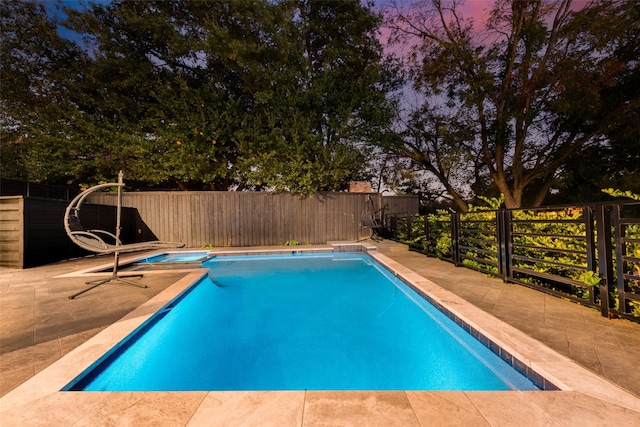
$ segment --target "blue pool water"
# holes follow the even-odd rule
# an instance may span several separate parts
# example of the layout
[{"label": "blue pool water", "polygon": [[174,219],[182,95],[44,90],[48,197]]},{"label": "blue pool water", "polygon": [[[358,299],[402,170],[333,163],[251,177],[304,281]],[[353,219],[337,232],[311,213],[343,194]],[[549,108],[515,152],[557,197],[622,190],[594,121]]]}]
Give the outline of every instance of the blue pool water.
[{"label": "blue pool water", "polygon": [[536,390],[532,383],[365,254],[333,253],[308,255],[226,256],[212,258],[202,265],[210,269],[209,276],[188,289],[67,386],[64,390],[112,391],[247,390]]},{"label": "blue pool water", "polygon": [[186,262],[193,262],[202,261],[206,260],[209,256],[208,252],[204,251],[198,251],[196,252],[190,251],[181,252],[165,253],[149,257],[143,259],[138,261],[140,263],[163,263]]}]

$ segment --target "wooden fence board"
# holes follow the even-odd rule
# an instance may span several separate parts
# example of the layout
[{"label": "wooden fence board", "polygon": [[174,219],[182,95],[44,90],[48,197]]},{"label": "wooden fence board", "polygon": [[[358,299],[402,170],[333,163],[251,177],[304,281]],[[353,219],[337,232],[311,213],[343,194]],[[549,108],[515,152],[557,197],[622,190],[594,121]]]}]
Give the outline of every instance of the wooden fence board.
[{"label": "wooden fence board", "polygon": [[[89,254],[73,244],[66,234],[63,223],[63,217],[68,202],[36,197],[10,196],[0,198],[0,265],[7,267],[25,268]],[[101,206],[86,204],[82,208],[81,216],[83,226],[88,229],[101,229],[115,231],[115,208],[111,206]],[[126,242],[136,241],[136,211],[132,209],[122,209],[122,240]]]},{"label": "wooden fence board", "polygon": [[0,200],[0,266],[13,267],[23,264],[24,252],[24,242],[23,238],[24,222],[24,199],[21,197],[2,197]]}]

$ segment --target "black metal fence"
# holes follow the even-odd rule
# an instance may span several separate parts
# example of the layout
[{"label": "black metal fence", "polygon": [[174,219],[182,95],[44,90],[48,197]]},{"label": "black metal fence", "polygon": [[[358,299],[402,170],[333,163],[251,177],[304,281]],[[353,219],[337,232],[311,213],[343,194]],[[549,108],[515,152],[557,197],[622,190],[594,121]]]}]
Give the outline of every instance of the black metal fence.
[{"label": "black metal fence", "polygon": [[464,213],[442,212],[428,216],[410,215],[388,215],[385,220],[385,230],[388,237],[408,244],[413,250],[502,278],[506,282],[517,283],[599,309],[604,317],[618,316],[640,322],[640,202],[627,202],[548,208],[468,212]]}]

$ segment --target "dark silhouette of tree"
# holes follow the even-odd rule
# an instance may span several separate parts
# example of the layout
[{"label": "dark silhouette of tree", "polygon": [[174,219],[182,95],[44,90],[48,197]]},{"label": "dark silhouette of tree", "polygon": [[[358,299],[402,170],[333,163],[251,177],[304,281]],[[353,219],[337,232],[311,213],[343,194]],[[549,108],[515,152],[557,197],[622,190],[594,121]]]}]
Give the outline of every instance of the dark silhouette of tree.
[{"label": "dark silhouette of tree", "polygon": [[60,152],[69,146],[66,136],[66,120],[73,115],[75,108],[66,98],[66,92],[74,82],[74,75],[68,71],[85,60],[85,55],[75,44],[59,36],[55,20],[48,17],[44,6],[34,1],[21,1],[11,0],[0,3],[0,127],[0,176],[37,181],[50,180],[53,184],[66,175],[68,166],[61,163]]},{"label": "dark silhouette of tree", "polygon": [[[78,58],[64,62],[58,54],[41,49],[39,41],[22,47],[26,63],[41,64],[53,87],[65,87],[42,103],[66,109],[37,120],[41,133],[35,133],[36,123],[26,121],[29,99],[21,111],[2,94],[4,113],[20,125],[11,140],[20,141],[31,162],[42,164],[48,175],[29,173],[29,179],[92,183],[112,176],[119,169],[124,169],[129,181],[139,185],[222,190],[243,188],[287,190],[306,194],[320,190],[338,190],[346,187],[349,180],[367,177],[367,152],[373,140],[386,131],[393,110],[385,94],[396,83],[385,62],[376,32],[381,18],[357,0],[335,2],[244,0],[231,1],[114,1],[107,4],[91,4],[87,10],[64,9],[68,17],[63,25],[84,36],[83,50],[55,34],[56,25],[34,1],[3,2],[3,17],[18,22],[33,19],[23,6],[35,7],[48,32],[40,34],[38,28],[15,26],[15,42],[31,37],[47,37],[66,45]],[[39,74],[22,70],[17,58],[12,56],[2,74],[3,86],[12,79],[24,78],[33,86]],[[23,157],[13,154],[17,169],[28,167]],[[40,137],[55,130],[56,144]],[[38,152],[40,145],[51,155]],[[25,84],[25,92],[34,90]]]},{"label": "dark silhouette of tree", "polygon": [[396,40],[410,43],[412,48],[408,59],[414,87],[424,95],[424,105],[411,116],[403,143],[394,150],[437,177],[460,209],[466,210],[465,191],[475,190],[477,194],[504,193],[506,207],[537,206],[543,203],[570,157],[588,147],[605,143],[629,123],[638,121],[638,90],[626,90],[629,85],[637,87],[637,56],[633,56],[638,36],[637,1],[592,1],[580,9],[572,8],[571,0],[553,1],[531,0],[513,1],[497,0],[483,29],[464,18],[458,1],[424,0],[409,5],[394,0],[386,12]]}]

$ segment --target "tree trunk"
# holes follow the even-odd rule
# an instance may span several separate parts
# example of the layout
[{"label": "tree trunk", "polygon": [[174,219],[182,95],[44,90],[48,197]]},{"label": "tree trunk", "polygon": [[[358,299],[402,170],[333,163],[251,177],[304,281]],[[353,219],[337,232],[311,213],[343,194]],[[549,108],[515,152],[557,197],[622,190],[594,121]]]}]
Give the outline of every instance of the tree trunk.
[{"label": "tree trunk", "polygon": [[181,181],[176,179],[175,182],[178,187],[181,191],[189,191],[185,184]]}]

